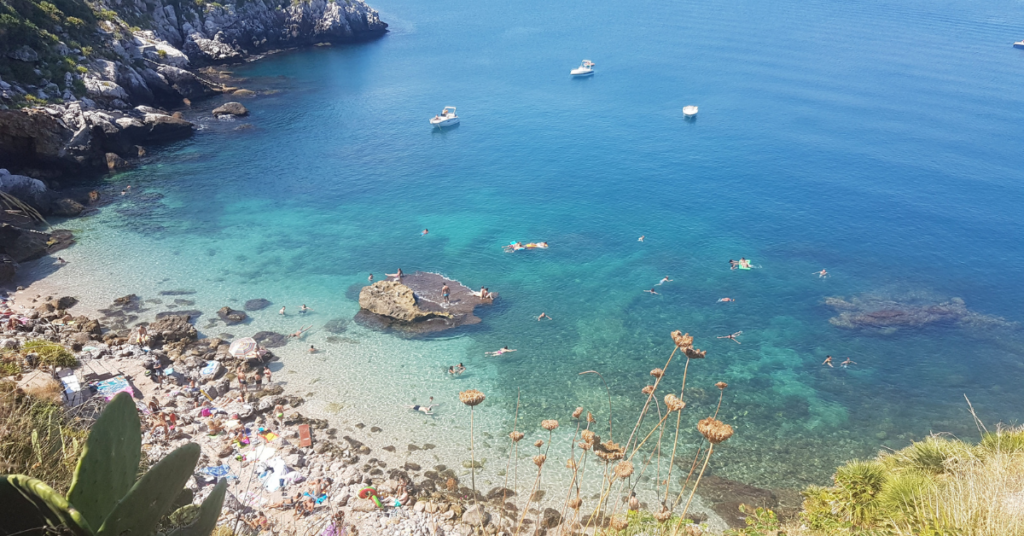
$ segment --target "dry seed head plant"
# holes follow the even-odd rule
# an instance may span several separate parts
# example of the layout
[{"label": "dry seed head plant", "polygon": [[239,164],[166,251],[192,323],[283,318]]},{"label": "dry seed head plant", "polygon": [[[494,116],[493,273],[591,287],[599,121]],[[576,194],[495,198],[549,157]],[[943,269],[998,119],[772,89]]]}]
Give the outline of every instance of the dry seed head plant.
[{"label": "dry seed head plant", "polygon": [[685,403],[673,394],[669,394],[665,396],[664,401],[666,406],[670,412],[676,411],[680,411],[684,409],[686,405]]},{"label": "dry seed head plant", "polygon": [[622,515],[617,515],[612,517],[610,521],[610,525],[614,530],[619,531],[625,530],[628,526],[628,520],[626,516]]},{"label": "dry seed head plant", "polygon": [[516,431],[514,431],[509,434],[509,436],[513,442],[517,442],[523,439],[524,435],[522,432]]},{"label": "dry seed head plant", "polygon": [[534,443],[535,447],[539,448],[543,446],[544,443],[543,440],[538,440]]},{"label": "dry seed head plant", "polygon": [[654,392],[655,388],[655,386],[651,385],[647,385],[642,389],[642,393],[649,396],[650,395]]},{"label": "dry seed head plant", "polygon": [[693,337],[688,334],[689,333],[684,334],[679,330],[671,332],[671,336],[676,346],[680,349],[684,349],[691,347],[693,343]]},{"label": "dry seed head plant", "polygon": [[568,506],[574,510],[576,510],[581,506],[583,501],[579,497],[571,499],[568,503]]},{"label": "dry seed head plant", "polygon": [[714,385],[721,390],[723,390],[729,385],[725,382],[718,382]]},{"label": "dry seed head plant", "polygon": [[575,411],[572,414],[572,418],[575,419],[579,419],[584,409],[583,407],[577,407]]},{"label": "dry seed head plant", "polygon": [[594,432],[590,430],[584,430],[581,434],[582,439],[586,442],[591,444],[600,443],[600,437]]},{"label": "dry seed head plant", "polygon": [[461,402],[468,406],[477,406],[485,400],[485,395],[478,390],[474,389],[460,392],[459,397]]},{"label": "dry seed head plant", "polygon": [[534,455],[533,460],[534,464],[540,467],[544,464],[546,460],[546,456],[544,454],[540,454],[535,456]]},{"label": "dry seed head plant", "polygon": [[587,422],[592,424],[596,422],[596,420],[592,414],[592,413],[588,411],[587,414]]},{"label": "dry seed head plant", "polygon": [[625,479],[632,475],[634,470],[634,467],[632,463],[628,461],[622,461],[617,464],[614,470],[615,475],[621,479]]},{"label": "dry seed head plant", "polygon": [[576,462],[575,459],[569,459],[566,464],[566,468],[573,470],[576,470],[578,467]]},{"label": "dry seed head plant", "polygon": [[664,523],[669,520],[672,514],[673,513],[664,507],[661,511],[653,514],[656,520],[660,523]]},{"label": "dry seed head plant", "polygon": [[660,378],[664,376],[665,373],[663,369],[659,368],[656,368],[650,371],[650,375],[656,378]]},{"label": "dry seed head plant", "polygon": [[708,417],[698,422],[698,430],[711,444],[719,444],[730,438],[733,434],[733,430],[731,426],[723,423],[711,417]]},{"label": "dry seed head plant", "polygon": [[541,425],[545,430],[552,431],[558,428],[559,424],[557,420],[543,420]]},{"label": "dry seed head plant", "polygon": [[689,347],[684,350],[685,355],[690,359],[704,359],[706,356],[706,351],[704,351],[690,347]]}]

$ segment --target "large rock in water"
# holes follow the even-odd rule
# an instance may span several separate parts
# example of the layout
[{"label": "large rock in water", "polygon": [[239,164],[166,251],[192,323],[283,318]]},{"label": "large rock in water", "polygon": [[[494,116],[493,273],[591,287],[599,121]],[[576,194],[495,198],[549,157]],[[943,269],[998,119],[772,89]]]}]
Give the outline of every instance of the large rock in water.
[{"label": "large rock in water", "polygon": [[232,325],[240,323],[246,320],[247,316],[245,312],[232,309],[226,305],[217,312],[219,318],[224,321],[228,325]]},{"label": "large rock in water", "polygon": [[421,310],[417,303],[417,299],[412,289],[398,281],[379,281],[362,289],[359,298],[360,307],[370,312],[404,322],[414,322],[434,318],[451,318],[450,314],[445,312]]},{"label": "large rock in water", "polygon": [[[360,312],[354,317],[357,322],[372,329],[389,330],[415,334],[446,330],[463,325],[476,324],[482,320],[473,314],[476,305],[491,304],[492,300],[481,300],[478,295],[460,282],[448,279],[438,274],[423,272],[417,272],[403,277],[401,281],[380,281],[362,288],[359,294]],[[442,303],[441,288],[447,284],[450,289],[449,303]]]},{"label": "large rock in water", "polygon": [[240,116],[245,116],[249,114],[248,110],[240,103],[236,102],[228,102],[214,109],[211,113],[215,116],[227,115]]}]

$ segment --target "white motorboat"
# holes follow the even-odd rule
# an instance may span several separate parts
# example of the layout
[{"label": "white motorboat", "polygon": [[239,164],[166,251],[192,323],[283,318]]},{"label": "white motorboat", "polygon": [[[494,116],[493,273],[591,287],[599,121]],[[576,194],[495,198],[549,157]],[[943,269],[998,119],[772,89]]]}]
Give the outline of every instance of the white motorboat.
[{"label": "white motorboat", "polygon": [[684,117],[695,117],[698,113],[698,106],[694,105],[683,106],[682,111]]},{"label": "white motorboat", "polygon": [[1016,42],[1012,45],[1016,48],[1024,48],[1024,40],[1020,40],[1022,41]]},{"label": "white motorboat", "polygon": [[439,128],[458,124],[460,120],[456,113],[456,107],[452,106],[446,106],[441,113],[430,119],[430,123],[431,125]]},{"label": "white motorboat", "polygon": [[593,66],[597,65],[589,60],[583,60],[581,64],[578,68],[571,70],[571,75],[577,77],[589,76],[594,74]]}]

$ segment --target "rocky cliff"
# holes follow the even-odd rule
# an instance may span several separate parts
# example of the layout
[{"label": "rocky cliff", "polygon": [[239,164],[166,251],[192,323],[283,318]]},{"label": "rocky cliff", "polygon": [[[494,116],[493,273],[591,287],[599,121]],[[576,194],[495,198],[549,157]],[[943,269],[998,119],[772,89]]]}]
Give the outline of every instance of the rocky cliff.
[{"label": "rocky cliff", "polygon": [[190,123],[163,111],[228,89],[198,74],[197,68],[212,64],[242,61],[273,50],[314,44],[354,42],[384,35],[387,25],[361,0],[238,0],[227,5],[201,0],[102,0],[91,4],[81,0],[22,0],[18,2],[0,2],[0,110],[37,108],[30,112],[0,112],[0,167],[43,178],[119,167],[121,160],[137,156],[137,146],[189,136],[192,131]]}]

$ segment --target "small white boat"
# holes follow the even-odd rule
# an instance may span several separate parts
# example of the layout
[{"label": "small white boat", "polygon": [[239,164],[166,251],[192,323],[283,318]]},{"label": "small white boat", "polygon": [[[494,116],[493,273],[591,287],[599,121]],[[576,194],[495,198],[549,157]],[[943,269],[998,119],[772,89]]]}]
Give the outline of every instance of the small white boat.
[{"label": "small white boat", "polygon": [[581,64],[578,68],[571,70],[571,75],[573,76],[580,77],[592,75],[595,73],[593,68],[596,64],[588,60],[583,60]]},{"label": "small white boat", "polygon": [[693,105],[683,106],[682,111],[684,117],[695,117],[698,113],[698,106]]},{"label": "small white boat", "polygon": [[1016,42],[1012,45],[1016,48],[1024,48],[1024,40],[1020,40],[1022,41]]},{"label": "small white boat", "polygon": [[459,123],[459,118],[456,113],[456,107],[447,105],[439,115],[435,115],[435,117],[430,119],[430,124],[438,128],[455,125]]}]

